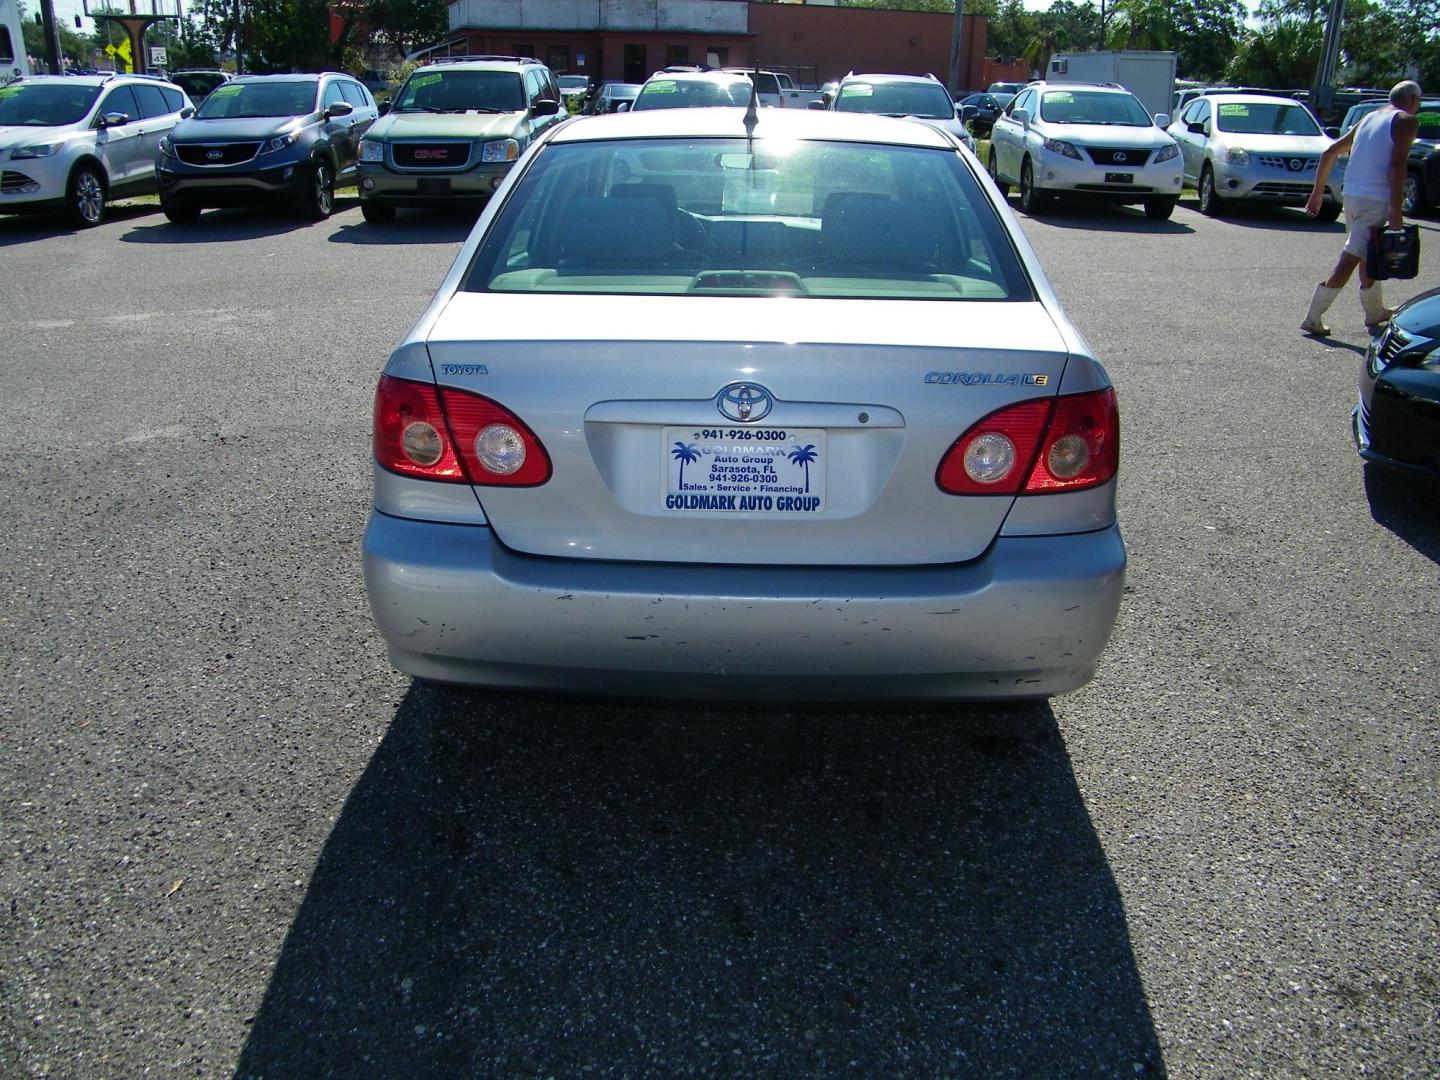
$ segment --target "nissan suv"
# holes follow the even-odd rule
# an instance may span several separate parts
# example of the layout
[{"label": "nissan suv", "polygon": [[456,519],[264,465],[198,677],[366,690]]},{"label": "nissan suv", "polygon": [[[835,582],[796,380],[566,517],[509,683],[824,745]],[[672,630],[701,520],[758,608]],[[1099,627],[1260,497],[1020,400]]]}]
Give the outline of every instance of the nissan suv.
[{"label": "nissan suv", "polygon": [[1025,86],[994,121],[987,163],[990,174],[1004,194],[1012,183],[1019,185],[1021,209],[1033,215],[1055,196],[1142,205],[1148,218],[1169,219],[1182,191],[1182,167],[1176,140],[1162,129],[1170,118],[1163,112],[1153,119],[1135,96],[1117,84],[1040,82]]},{"label": "nissan suv", "polygon": [[[947,132],[963,143],[973,152],[976,148],[974,139],[959,117],[959,110],[944,85],[933,75],[918,76],[898,74],[852,74],[841,81],[829,105],[830,110],[841,112],[859,112],[916,119]],[[813,103],[811,108],[824,108],[823,103]]]},{"label": "nissan suv", "polygon": [[319,220],[332,213],[336,183],[354,183],[357,144],[379,115],[369,91],[357,79],[336,72],[316,75],[243,76],[223,83],[208,95],[194,116],[183,120],[161,141],[157,175],[163,213],[173,222],[193,222],[204,208],[276,203],[297,208],[304,216]]},{"label": "nissan suv", "polygon": [[523,151],[542,131],[566,118],[561,105],[561,93],[550,70],[535,58],[486,56],[450,58],[415,70],[394,97],[392,107],[359,144],[360,205],[366,222],[393,221],[397,208],[453,205],[482,202],[493,193]]},{"label": "nissan suv", "polygon": [[102,222],[107,202],[155,191],[157,142],[191,110],[191,103],[179,86],[146,76],[26,76],[0,88],[0,213],[61,211],[78,227],[92,227]]}]

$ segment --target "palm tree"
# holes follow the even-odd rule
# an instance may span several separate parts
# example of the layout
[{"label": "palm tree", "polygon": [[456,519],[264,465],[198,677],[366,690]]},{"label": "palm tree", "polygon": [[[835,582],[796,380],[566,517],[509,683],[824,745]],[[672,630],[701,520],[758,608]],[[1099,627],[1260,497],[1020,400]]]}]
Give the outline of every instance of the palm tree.
[{"label": "palm tree", "polygon": [[678,485],[683,489],[683,477],[685,464],[694,464],[700,459],[695,445],[677,441],[671,451],[672,457],[680,462],[679,480]]},{"label": "palm tree", "polygon": [[794,464],[801,466],[804,470],[805,480],[805,494],[809,493],[809,475],[808,468],[809,464],[816,461],[818,457],[813,444],[808,444],[802,448],[797,443],[788,455],[788,459]]}]

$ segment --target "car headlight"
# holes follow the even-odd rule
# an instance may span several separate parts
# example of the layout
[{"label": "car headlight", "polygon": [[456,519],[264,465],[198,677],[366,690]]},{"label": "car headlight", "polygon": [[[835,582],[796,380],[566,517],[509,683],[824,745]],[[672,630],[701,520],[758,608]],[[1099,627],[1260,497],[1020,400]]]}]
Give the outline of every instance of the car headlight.
[{"label": "car headlight", "polygon": [[1178,145],[1173,143],[1161,148],[1153,159],[1154,163],[1158,163],[1170,160],[1178,156],[1179,151]]},{"label": "car headlight", "polygon": [[1248,166],[1250,163],[1250,155],[1244,148],[1236,146],[1231,146],[1226,149],[1225,154],[1225,161],[1230,164],[1240,166]]},{"label": "car headlight", "polygon": [[1077,148],[1069,142],[1048,138],[1044,138],[1043,143],[1044,148],[1054,153],[1081,161],[1081,156]]},{"label": "car headlight", "polygon": [[27,146],[17,147],[12,151],[12,158],[19,159],[41,158],[51,156],[61,147],[62,143],[50,143],[48,144],[35,144]]},{"label": "car headlight", "polygon": [[361,141],[359,149],[359,160],[363,162],[384,162],[384,145],[380,142],[366,139]]},{"label": "car headlight", "polygon": [[296,141],[297,135],[292,132],[269,139],[265,144],[262,152],[268,153],[283,149],[291,145]]},{"label": "car headlight", "polygon": [[157,148],[162,155],[173,156],[173,141],[168,133],[159,139],[157,143]]},{"label": "car headlight", "polygon": [[519,157],[519,143],[513,139],[503,139],[486,142],[483,146],[481,160],[488,163],[513,161]]}]

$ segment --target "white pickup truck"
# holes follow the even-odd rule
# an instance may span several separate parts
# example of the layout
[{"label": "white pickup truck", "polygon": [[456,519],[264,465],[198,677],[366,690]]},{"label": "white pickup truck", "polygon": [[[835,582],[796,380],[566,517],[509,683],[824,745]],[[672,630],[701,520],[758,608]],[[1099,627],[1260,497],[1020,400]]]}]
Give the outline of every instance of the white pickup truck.
[{"label": "white pickup truck", "polygon": [[821,100],[820,90],[796,89],[789,74],[738,67],[727,67],[725,71],[749,76],[756,87],[760,105],[770,107],[807,108],[810,101]]}]

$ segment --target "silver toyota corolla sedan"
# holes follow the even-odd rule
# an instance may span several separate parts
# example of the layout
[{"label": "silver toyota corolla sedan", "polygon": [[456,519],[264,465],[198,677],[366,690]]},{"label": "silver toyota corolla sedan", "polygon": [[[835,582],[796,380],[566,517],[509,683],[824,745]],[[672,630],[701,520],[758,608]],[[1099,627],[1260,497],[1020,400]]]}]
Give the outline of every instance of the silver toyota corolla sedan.
[{"label": "silver toyota corolla sedan", "polygon": [[1063,313],[1019,227],[975,159],[944,131],[900,120],[822,111],[728,109],[661,110],[572,121],[533,144],[485,210],[432,303],[392,354],[377,387],[374,416],[375,500],[363,547],[368,596],[394,665],[417,677],[473,685],[684,698],[892,700],[1038,698],[1071,690],[1090,680],[1116,618],[1126,560],[1114,510],[1119,438],[1116,398],[1105,372]]}]

